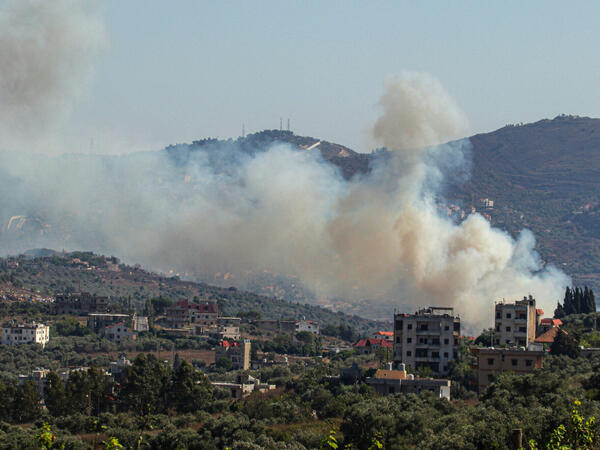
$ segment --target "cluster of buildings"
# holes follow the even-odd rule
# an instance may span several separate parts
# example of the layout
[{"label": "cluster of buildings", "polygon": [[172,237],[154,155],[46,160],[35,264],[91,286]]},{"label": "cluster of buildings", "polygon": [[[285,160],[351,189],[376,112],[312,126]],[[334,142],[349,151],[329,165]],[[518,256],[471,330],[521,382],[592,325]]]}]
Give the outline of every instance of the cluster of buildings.
[{"label": "cluster of buildings", "polygon": [[[448,375],[450,362],[457,359],[460,333],[460,318],[455,315],[452,308],[442,307],[429,307],[418,310],[415,314],[394,313],[394,332],[377,332],[370,338],[360,340],[353,346],[358,354],[367,354],[383,350],[392,352],[393,363],[385,370],[378,370],[373,377],[367,378],[366,382],[374,387],[381,394],[429,390],[442,397],[449,398],[450,380],[418,378],[406,373],[405,367],[409,366],[416,370],[424,370],[436,375]],[[562,324],[561,319],[542,318],[544,312],[536,306],[535,299],[530,296],[511,303],[503,301],[495,303],[494,314],[494,325],[490,337],[491,347],[472,347],[471,351],[477,361],[472,367],[475,374],[475,384],[482,393],[500,372],[528,373],[542,367],[545,348],[553,342]]]}]

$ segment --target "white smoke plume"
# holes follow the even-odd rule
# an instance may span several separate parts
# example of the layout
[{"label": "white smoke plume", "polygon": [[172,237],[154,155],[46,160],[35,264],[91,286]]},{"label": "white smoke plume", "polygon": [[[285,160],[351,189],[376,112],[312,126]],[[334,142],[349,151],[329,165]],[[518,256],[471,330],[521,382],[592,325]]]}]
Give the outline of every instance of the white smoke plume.
[{"label": "white smoke plume", "polygon": [[106,37],[101,17],[89,2],[78,0],[6,0],[0,3],[0,118],[0,149],[23,149],[44,151],[47,147],[47,141],[70,113],[73,103],[80,94],[92,67],[92,63],[99,49],[104,45]]},{"label": "white smoke plume", "polygon": [[[495,298],[515,299],[532,293],[546,309],[552,307],[568,279],[555,269],[541,267],[530,232],[523,232],[517,242],[475,213],[459,224],[439,213],[439,191],[449,178],[464,177],[468,170],[468,140],[436,145],[465,133],[467,120],[437,80],[427,75],[409,74],[391,81],[380,103],[384,112],[374,125],[374,137],[391,150],[373,158],[371,172],[346,180],[336,168],[322,159],[318,151],[301,151],[282,145],[248,149],[240,141],[215,144],[204,150],[179,146],[167,151],[115,156],[68,155],[53,157],[20,152],[0,152],[0,189],[11,194],[0,197],[0,252],[5,253],[36,247],[93,250],[165,270],[170,269],[209,281],[215,272],[233,272],[232,283],[243,283],[248,276],[266,270],[295,279],[318,296],[385,304],[390,318],[392,305],[412,309],[431,304],[455,306],[465,322],[477,326],[490,326]],[[47,130],[55,111],[63,111],[63,98],[73,98],[80,76],[89,65],[88,50],[95,49],[102,29],[94,17],[85,13],[80,4],[68,1],[44,2],[5,2],[0,20],[0,60],[3,79],[0,89],[2,112],[9,118],[6,128],[23,126],[20,133],[7,133],[14,140],[24,139],[29,128]],[[19,214],[25,221],[9,220]]]}]

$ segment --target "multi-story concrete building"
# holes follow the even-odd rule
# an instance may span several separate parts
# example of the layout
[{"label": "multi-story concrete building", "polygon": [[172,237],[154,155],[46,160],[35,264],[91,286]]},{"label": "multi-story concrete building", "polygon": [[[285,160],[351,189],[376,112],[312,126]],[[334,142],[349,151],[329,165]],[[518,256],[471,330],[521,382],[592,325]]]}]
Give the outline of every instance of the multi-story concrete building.
[{"label": "multi-story concrete building", "polygon": [[510,371],[520,374],[530,373],[536,369],[542,368],[544,352],[541,345],[534,345],[530,345],[530,350],[523,350],[516,348],[472,348],[471,351],[477,358],[477,364],[472,367],[476,373],[478,390],[481,394],[499,373]]},{"label": "multi-story concrete building", "polygon": [[88,320],[87,324],[89,329],[96,333],[100,334],[102,330],[110,325],[121,323],[128,324],[135,321],[134,317],[128,314],[118,314],[96,313],[88,314]]},{"label": "multi-story concrete building", "polygon": [[110,309],[110,303],[108,297],[102,296],[98,296],[85,292],[79,292],[77,293],[56,295],[55,302],[54,302],[56,314],[86,315],[90,313],[99,312],[97,313],[108,312]]},{"label": "multi-story concrete building", "polygon": [[7,345],[18,345],[22,344],[35,343],[40,344],[43,349],[49,341],[49,326],[39,323],[33,322],[30,324],[15,324],[3,327],[2,332],[2,344]]},{"label": "multi-story concrete building", "polygon": [[182,328],[190,326],[201,326],[207,328],[217,328],[218,306],[215,301],[205,301],[201,303],[193,303],[186,300],[181,300],[170,307],[166,309],[166,325],[173,328]]},{"label": "multi-story concrete building", "polygon": [[251,350],[251,343],[248,339],[240,342],[224,340],[220,342],[215,351],[215,362],[222,358],[227,358],[231,360],[232,364],[232,369],[237,370],[237,369],[246,370],[250,368]]},{"label": "multi-story concrete building", "polygon": [[536,304],[535,299],[530,296],[517,301],[514,303],[497,302],[495,306],[495,320],[494,345],[500,345],[519,346],[526,347],[536,339],[536,328],[543,311],[536,308]]},{"label": "multi-story concrete building", "polygon": [[458,343],[460,332],[460,318],[453,315],[453,308],[445,307],[429,307],[418,311],[414,314],[394,314],[394,360],[397,364],[404,363],[415,369],[427,367],[437,374],[444,374],[448,372],[449,362],[458,357]]}]

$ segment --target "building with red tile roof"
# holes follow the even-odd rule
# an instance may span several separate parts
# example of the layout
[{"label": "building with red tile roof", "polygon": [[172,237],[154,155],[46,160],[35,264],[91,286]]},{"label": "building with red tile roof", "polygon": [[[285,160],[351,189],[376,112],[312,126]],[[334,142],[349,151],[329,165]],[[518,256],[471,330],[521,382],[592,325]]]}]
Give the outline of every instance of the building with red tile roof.
[{"label": "building with red tile roof", "polygon": [[368,338],[359,340],[358,342],[354,344],[355,351],[360,354],[370,354],[376,351],[380,347],[392,349],[393,347],[393,342],[385,339],[378,338]]}]

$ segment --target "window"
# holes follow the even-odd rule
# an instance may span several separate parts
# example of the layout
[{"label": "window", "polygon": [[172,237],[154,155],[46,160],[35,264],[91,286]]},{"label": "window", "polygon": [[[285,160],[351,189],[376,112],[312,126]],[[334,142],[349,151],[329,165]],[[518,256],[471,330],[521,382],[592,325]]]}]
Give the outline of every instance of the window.
[{"label": "window", "polygon": [[514,367],[518,365],[518,360],[516,359],[512,359],[511,362],[512,366]]},{"label": "window", "polygon": [[492,382],[493,380],[493,376],[492,374],[488,374],[488,382]]},{"label": "window", "polygon": [[507,313],[506,316],[507,319],[511,319],[512,315],[511,317],[511,313]]},{"label": "window", "polygon": [[526,327],[519,327],[519,332],[525,332],[527,331]]},{"label": "window", "polygon": [[439,358],[439,352],[435,352],[435,351],[431,353],[431,357],[434,358]]},{"label": "window", "polygon": [[407,351],[406,354],[406,356],[411,356],[412,354],[412,352],[411,351]]},{"label": "window", "polygon": [[500,323],[496,325],[496,331],[499,332],[501,331],[501,325]]},{"label": "window", "polygon": [[444,358],[448,358],[449,355],[448,352],[444,352]]},{"label": "window", "polygon": [[412,338],[408,337],[407,339],[407,343],[412,343]]},{"label": "window", "polygon": [[447,339],[444,339],[444,344],[447,345],[449,344],[449,339],[445,338]]},{"label": "window", "polygon": [[494,359],[492,358],[488,358],[487,362],[489,366],[495,365],[494,364]]},{"label": "window", "polygon": [[525,361],[527,367],[531,367],[532,365],[532,360],[529,360],[529,359]]},{"label": "window", "polygon": [[401,338],[399,335],[396,339],[396,343],[400,344],[401,342]]},{"label": "window", "polygon": [[398,330],[402,330],[403,326],[403,321],[401,320],[397,320],[396,323],[396,329]]},{"label": "window", "polygon": [[408,330],[412,329],[412,324],[408,324],[407,327],[407,329],[410,329]]},{"label": "window", "polygon": [[447,324],[444,328],[445,331],[449,331],[449,327]]},{"label": "window", "polygon": [[440,345],[440,341],[439,338],[434,338],[432,341],[432,345],[438,345],[438,346]]},{"label": "window", "polygon": [[501,319],[501,312],[497,312],[496,315],[496,319]]},{"label": "window", "polygon": [[510,332],[511,331],[511,327],[507,326],[506,329],[507,332]]}]

